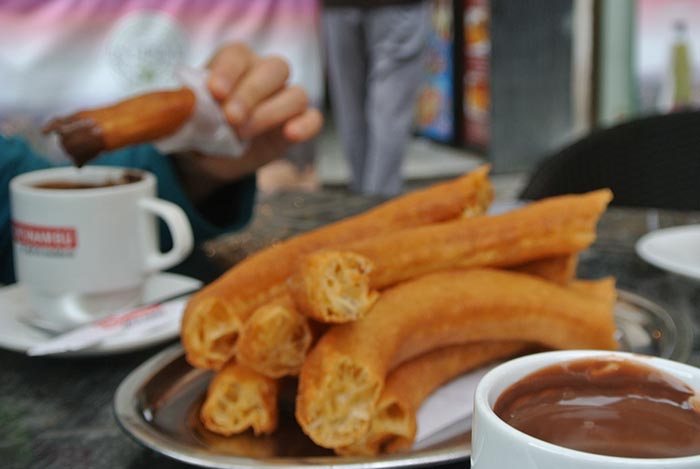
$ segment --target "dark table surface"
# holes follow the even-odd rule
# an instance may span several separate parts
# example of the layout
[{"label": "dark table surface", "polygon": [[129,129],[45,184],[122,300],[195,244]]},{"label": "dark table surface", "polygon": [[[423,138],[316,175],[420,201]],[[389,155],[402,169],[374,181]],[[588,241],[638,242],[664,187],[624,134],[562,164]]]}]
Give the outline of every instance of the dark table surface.
[{"label": "dark table surface", "polygon": [[[0,351],[0,467],[83,468],[171,468],[190,467],[144,447],[131,439],[120,429],[113,416],[112,401],[115,389],[129,373],[147,359],[175,341],[127,354],[95,358],[34,358],[8,351]],[[694,333],[700,320],[700,283],[664,272],[645,263],[634,253],[634,244],[641,235],[656,228],[700,222],[700,214],[668,211],[610,208],[600,220],[598,241],[581,258],[578,275],[584,279],[612,275],[617,277],[619,287],[641,295],[660,304],[677,315],[687,318]],[[248,254],[278,240],[369,208],[381,200],[349,195],[342,191],[323,191],[315,194],[285,194],[261,200],[254,220],[246,231],[207,242],[187,267],[188,272],[208,282]],[[696,341],[688,362],[700,367],[700,344]],[[448,468],[466,467],[463,463],[442,466]]]}]

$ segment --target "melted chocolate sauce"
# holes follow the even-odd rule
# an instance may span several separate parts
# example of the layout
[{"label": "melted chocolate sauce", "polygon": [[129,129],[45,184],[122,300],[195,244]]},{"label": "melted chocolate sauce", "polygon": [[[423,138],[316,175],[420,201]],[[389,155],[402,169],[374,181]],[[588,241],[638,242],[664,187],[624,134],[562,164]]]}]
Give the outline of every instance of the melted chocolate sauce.
[{"label": "melted chocolate sauce", "polygon": [[96,157],[99,153],[106,149],[106,145],[102,133],[98,124],[92,119],[74,116],[63,118],[55,119],[43,128],[44,133],[56,132],[59,136],[62,146],[72,159],[76,166],[80,167]]},{"label": "melted chocolate sauce", "polygon": [[494,408],[496,414],[513,427],[536,438],[561,446],[586,452],[614,456],[645,458],[669,458],[700,454],[700,398],[686,385],[675,378],[654,368],[633,362],[608,359],[584,359],[548,367],[526,377],[511,386],[499,396]]},{"label": "melted chocolate sauce", "polygon": [[107,180],[103,182],[97,183],[58,180],[46,181],[35,184],[33,187],[45,189],[62,189],[66,190],[83,189],[88,189],[101,188],[128,184],[140,181],[143,179],[142,175],[136,172],[125,171],[121,176]]}]

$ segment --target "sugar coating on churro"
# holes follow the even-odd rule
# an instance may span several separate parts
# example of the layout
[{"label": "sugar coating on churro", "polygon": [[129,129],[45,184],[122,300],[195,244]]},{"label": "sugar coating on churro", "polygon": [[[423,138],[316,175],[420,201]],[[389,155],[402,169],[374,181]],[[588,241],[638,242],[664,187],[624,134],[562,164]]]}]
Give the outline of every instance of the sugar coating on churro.
[{"label": "sugar coating on churro", "polygon": [[231,362],[217,372],[209,386],[206,399],[200,411],[200,418],[206,428],[213,432],[223,435],[230,435],[240,433],[252,428],[256,435],[276,431],[278,419],[278,399],[279,384],[277,380],[266,377],[235,362]]}]

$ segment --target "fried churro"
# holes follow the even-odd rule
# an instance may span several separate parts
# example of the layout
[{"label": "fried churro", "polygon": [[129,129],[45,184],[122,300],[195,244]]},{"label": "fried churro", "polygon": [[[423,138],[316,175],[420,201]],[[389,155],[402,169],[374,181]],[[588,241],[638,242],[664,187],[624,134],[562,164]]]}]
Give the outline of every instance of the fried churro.
[{"label": "fried churro", "polygon": [[300,369],[314,338],[320,335],[321,325],[315,324],[306,316],[298,312],[289,295],[284,295],[258,308],[244,324],[236,346],[236,360],[267,376],[275,378],[297,375]]},{"label": "fried churro", "polygon": [[575,277],[578,264],[578,253],[572,253],[572,254],[556,256],[533,260],[520,265],[509,268],[509,270],[525,273],[539,277],[561,285],[568,285]]},{"label": "fried churro", "polygon": [[210,383],[204,403],[200,411],[200,418],[205,427],[211,431],[221,435],[231,435],[241,433],[252,427],[255,435],[271,433],[277,428],[278,416],[278,398],[279,384],[278,380],[267,377],[233,361],[218,371]]},{"label": "fried churro", "polygon": [[435,223],[467,215],[471,216],[484,213],[493,197],[493,191],[487,176],[489,167],[483,166],[459,178],[404,195],[363,213],[292,238],[255,254],[235,266],[214,282],[204,288],[190,299],[183,317],[181,336],[190,363],[201,368],[219,368],[234,355],[237,338],[243,325],[256,308],[285,293],[287,280],[301,258],[305,255],[318,249],[342,244],[409,227]]},{"label": "fried churro", "polygon": [[[272,301],[256,310],[243,326],[236,346],[236,360],[265,375],[272,377],[293,376],[298,374],[308,351],[311,342],[322,333],[328,325],[312,320],[298,311],[288,294]],[[567,284],[574,278],[577,259],[577,255],[572,255],[552,257],[529,262],[512,268],[512,270],[530,274],[563,285]]]},{"label": "fried churro", "polygon": [[534,349],[531,344],[515,341],[494,341],[461,344],[437,349],[414,358],[400,365],[389,374],[371,420],[368,432],[351,445],[335,448],[336,453],[343,455],[374,455],[380,453],[392,453],[410,448],[414,441],[417,429],[416,413],[425,399],[440,386],[462,374],[492,362],[512,357]]},{"label": "fried churro", "polygon": [[611,308],[613,307],[617,298],[616,281],[614,277],[605,277],[605,278],[594,280],[582,280],[578,279],[573,281],[569,284],[569,288],[574,291],[586,296],[590,296],[596,298],[609,304]]},{"label": "fried churro", "polygon": [[[289,282],[290,291],[298,308],[305,314],[321,322],[341,323],[355,320],[363,316],[377,299],[377,291],[406,280],[449,268],[482,267],[509,267],[553,256],[567,256],[587,248],[595,239],[597,222],[612,197],[610,190],[598,190],[587,194],[552,197],[501,215],[462,219],[411,228],[387,233],[334,249],[319,250],[304,257]],[[575,268],[575,263],[564,267]]]},{"label": "fried churro", "polygon": [[367,432],[388,371],[404,361],[438,347],[473,341],[500,340],[521,340],[556,349],[580,348],[603,349],[618,348],[614,336],[615,327],[611,305],[606,302],[525,274],[487,269],[470,269],[439,272],[405,282],[383,292],[369,313],[357,321],[332,327],[323,336],[307,356],[300,374],[295,416],[303,429],[319,446],[334,448],[352,444]]},{"label": "fried churro", "polygon": [[197,99],[190,88],[182,88],[177,90],[153,92],[134,97],[106,107],[80,111],[69,116],[53,119],[44,128],[44,133],[56,132],[59,136],[62,145],[77,166],[82,166],[103,151],[113,150],[135,144],[153,141],[170,135],[180,128],[192,115]]}]

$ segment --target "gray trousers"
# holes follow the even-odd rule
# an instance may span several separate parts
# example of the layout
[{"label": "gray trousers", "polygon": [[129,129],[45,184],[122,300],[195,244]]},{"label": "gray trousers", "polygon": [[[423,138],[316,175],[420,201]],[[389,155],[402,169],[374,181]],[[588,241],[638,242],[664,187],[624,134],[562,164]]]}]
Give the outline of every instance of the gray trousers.
[{"label": "gray trousers", "polygon": [[333,115],[339,134],[343,150],[350,164],[351,174],[350,189],[357,192],[392,196],[402,191],[401,165],[412,128],[416,95],[425,75],[424,54],[428,31],[430,27],[429,6],[425,1],[413,4],[370,8],[336,7],[324,9],[323,23]]}]

